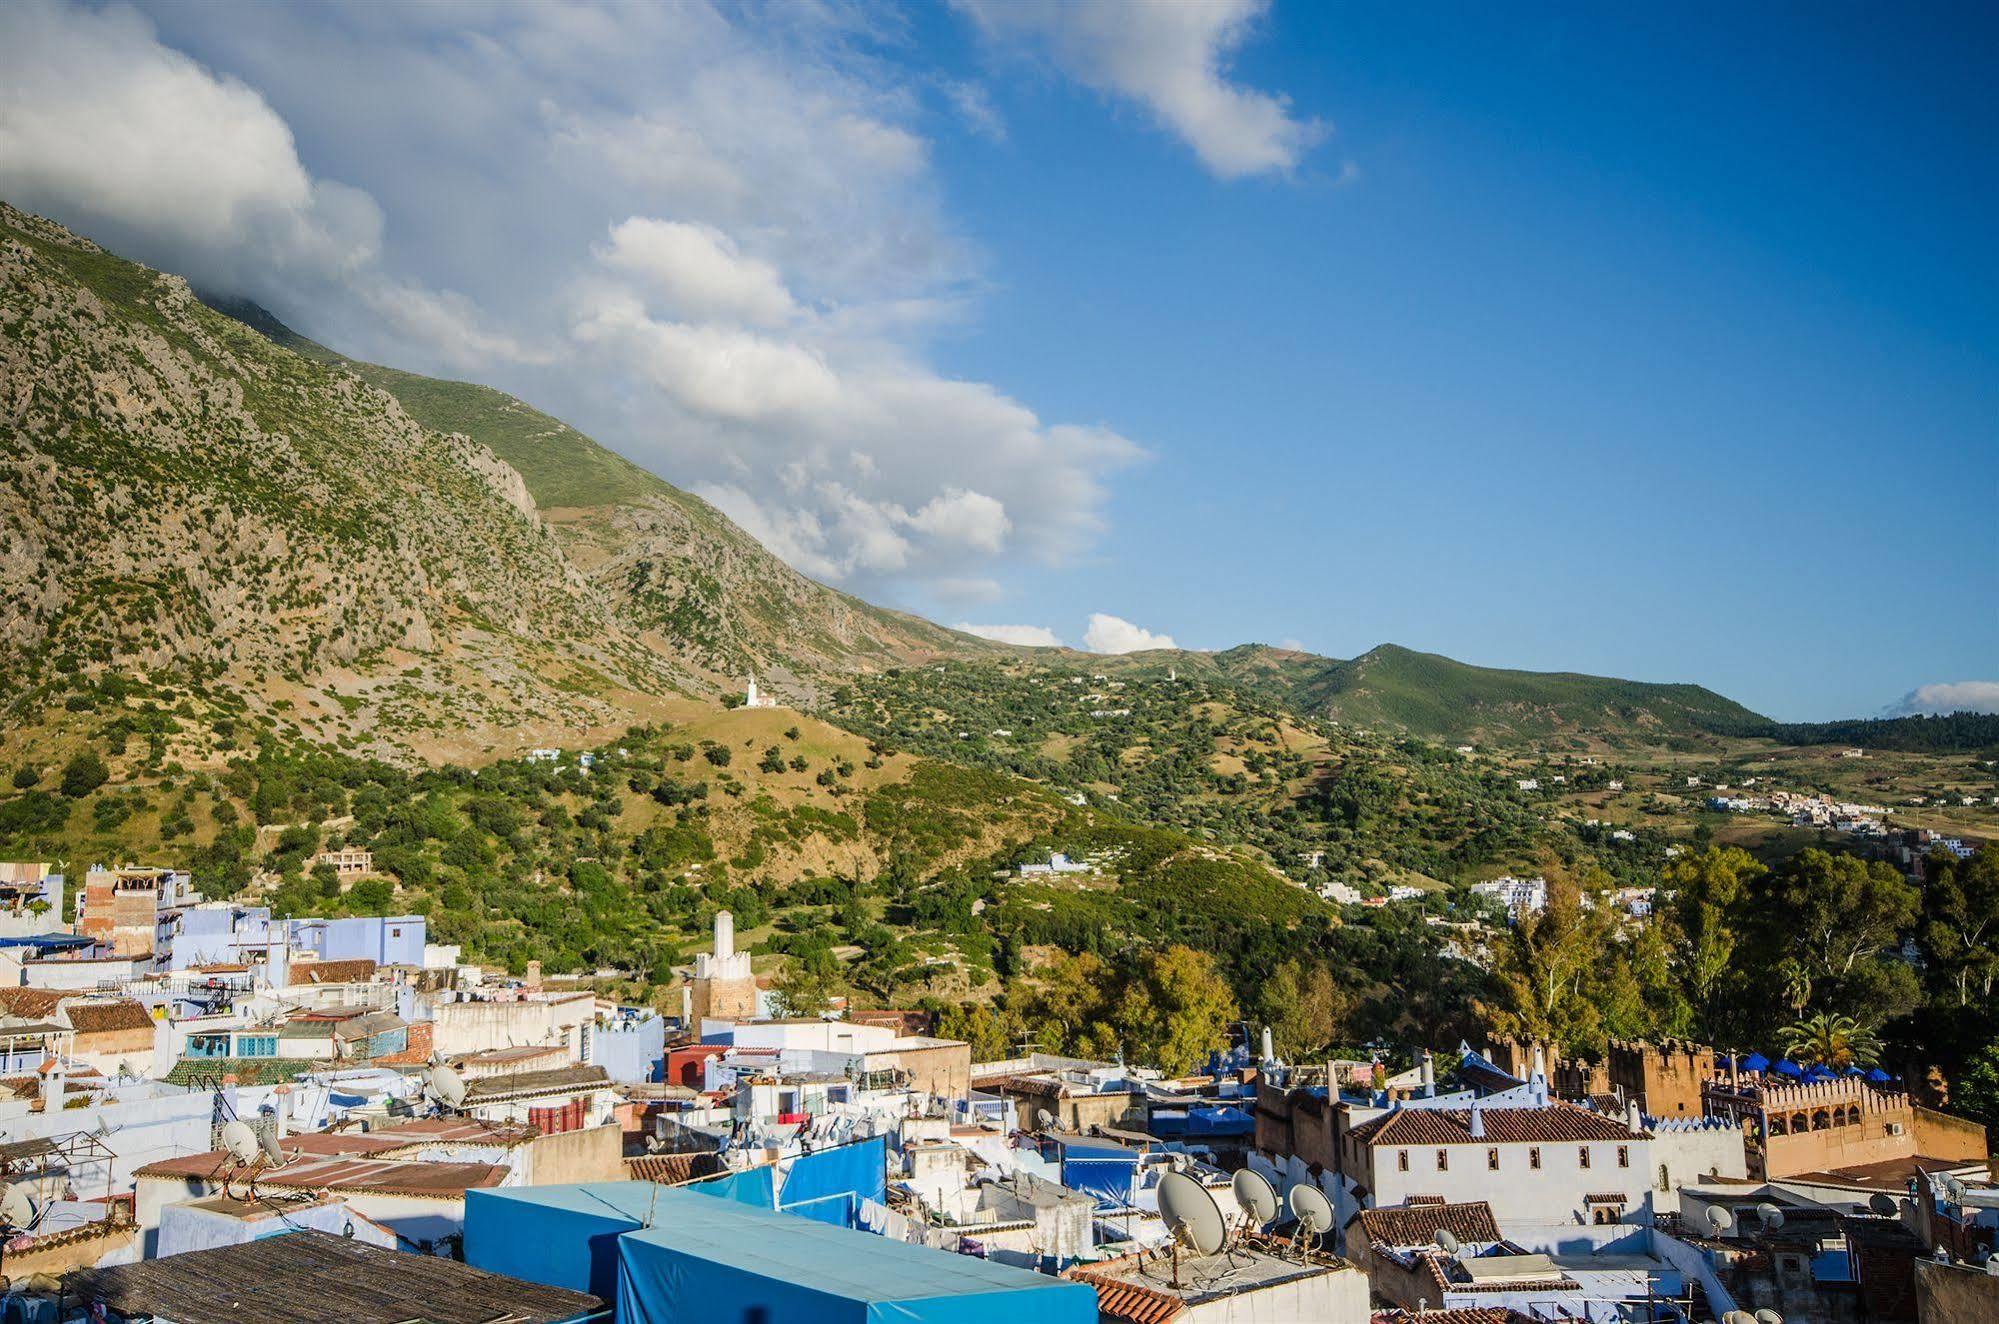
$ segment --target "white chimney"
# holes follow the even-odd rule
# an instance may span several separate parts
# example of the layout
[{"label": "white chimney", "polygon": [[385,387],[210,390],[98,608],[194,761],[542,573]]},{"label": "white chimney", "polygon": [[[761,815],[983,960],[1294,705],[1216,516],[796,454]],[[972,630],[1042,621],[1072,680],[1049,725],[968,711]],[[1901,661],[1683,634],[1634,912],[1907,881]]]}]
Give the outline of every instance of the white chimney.
[{"label": "white chimney", "polygon": [[60,1112],[63,1106],[65,1088],[64,1067],[58,1062],[52,1060],[42,1082],[42,1095],[45,1117]]},{"label": "white chimney", "polygon": [[1468,1130],[1470,1139],[1483,1139],[1485,1132],[1482,1117],[1482,1109],[1478,1100],[1473,1100],[1470,1109]]},{"label": "white chimney", "polygon": [[1627,1123],[1628,1129],[1634,1132],[1642,1132],[1644,1128],[1644,1116],[1638,1100],[1634,1097],[1627,1102]]},{"label": "white chimney", "polygon": [[1273,1033],[1270,1027],[1265,1026],[1262,1031],[1262,1061],[1266,1063],[1275,1061]]},{"label": "white chimney", "polygon": [[1433,1057],[1429,1048],[1420,1049],[1420,1078],[1424,1096],[1429,1097],[1435,1096],[1435,1077]]},{"label": "white chimney", "polygon": [[1547,1074],[1545,1049],[1537,1042],[1533,1048],[1532,1071],[1534,1077],[1545,1079]]}]

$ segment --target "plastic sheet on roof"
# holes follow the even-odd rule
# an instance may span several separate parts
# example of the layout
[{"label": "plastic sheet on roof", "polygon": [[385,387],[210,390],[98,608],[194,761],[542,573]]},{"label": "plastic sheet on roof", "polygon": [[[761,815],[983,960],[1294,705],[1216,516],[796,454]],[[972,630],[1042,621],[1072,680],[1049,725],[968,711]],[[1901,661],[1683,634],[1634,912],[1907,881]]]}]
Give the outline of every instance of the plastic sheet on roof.
[{"label": "plastic sheet on roof", "polygon": [[464,1259],[473,1267],[555,1287],[588,1292],[608,1301],[615,1297],[618,1280],[616,1240],[621,1234],[642,1228],[656,1213],[657,1198],[665,1189],[652,1183],[631,1181],[468,1191],[465,1210]]},{"label": "plastic sheet on roof", "polygon": [[785,1164],[777,1205],[782,1211],[848,1228],[858,1226],[860,1201],[866,1199],[885,1205],[887,1198],[887,1137],[877,1137],[824,1149],[800,1157]]},{"label": "plastic sheet on roof", "polygon": [[1096,1293],[1088,1286],[730,1202],[695,1201],[689,1189],[663,1191],[655,1224],[619,1237],[618,1324],[673,1324],[710,1320],[825,1321],[829,1324],[1020,1324],[1096,1324]]}]

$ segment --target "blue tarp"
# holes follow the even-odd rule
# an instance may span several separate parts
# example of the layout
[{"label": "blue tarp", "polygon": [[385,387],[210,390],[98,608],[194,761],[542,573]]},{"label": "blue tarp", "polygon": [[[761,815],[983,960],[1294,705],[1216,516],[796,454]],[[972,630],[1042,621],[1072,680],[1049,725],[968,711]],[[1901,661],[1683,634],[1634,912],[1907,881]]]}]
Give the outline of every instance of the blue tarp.
[{"label": "blue tarp", "polygon": [[86,948],[94,945],[96,939],[87,936],[66,934],[44,934],[13,937],[0,937],[0,947],[32,947],[47,950]]},{"label": "blue tarp", "polygon": [[616,1239],[622,1234],[643,1227],[664,1188],[645,1182],[606,1182],[571,1185],[469,1190],[465,1208],[464,1259],[471,1266],[546,1285],[588,1292],[609,1302],[615,1299],[618,1279]]},{"label": "blue tarp", "polygon": [[887,1203],[887,1137],[876,1137],[816,1151],[793,1160],[786,1167],[777,1202],[781,1210],[844,1227],[859,1226],[858,1205],[862,1198]]},{"label": "blue tarp", "polygon": [[708,1324],[754,1320],[777,1324],[1009,1324],[1097,1324],[1095,1290],[1085,1285],[729,1202],[697,1202],[687,1189],[662,1189],[654,1225],[619,1237],[618,1324]]},{"label": "blue tarp", "polygon": [[776,1168],[770,1164],[760,1167],[690,1183],[685,1189],[705,1195],[765,1209],[772,1209],[776,1206],[775,1190]]},{"label": "blue tarp", "polygon": [[1107,1142],[1057,1141],[1060,1149],[1060,1184],[1072,1190],[1094,1196],[1100,1208],[1125,1208],[1132,1205],[1139,1153]]}]

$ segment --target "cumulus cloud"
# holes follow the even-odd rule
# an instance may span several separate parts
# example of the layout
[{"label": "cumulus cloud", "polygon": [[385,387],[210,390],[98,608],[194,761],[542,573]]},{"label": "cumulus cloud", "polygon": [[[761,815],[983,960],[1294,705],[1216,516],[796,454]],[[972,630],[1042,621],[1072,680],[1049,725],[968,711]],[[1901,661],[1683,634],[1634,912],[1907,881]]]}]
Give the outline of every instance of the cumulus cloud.
[{"label": "cumulus cloud", "polygon": [[1999,714],[1999,680],[1937,683],[1921,686],[1911,692],[1889,710],[1889,716],[1942,715],[1963,711],[1992,714]]},{"label": "cumulus cloud", "polygon": [[1294,115],[1285,97],[1242,87],[1229,79],[1229,63],[1265,10],[1268,0],[1097,0],[1083,5],[1059,0],[953,0],[989,37],[1042,51],[1066,75],[1097,90],[1135,102],[1186,143],[1214,175],[1230,178],[1291,171],[1329,131],[1323,123]]},{"label": "cumulus cloud", "polygon": [[1124,619],[1104,613],[1095,613],[1090,616],[1084,639],[1084,647],[1087,651],[1106,654],[1121,654],[1154,649],[1172,649],[1178,646],[1170,635],[1152,632]]},{"label": "cumulus cloud", "polygon": [[926,353],[932,337],[973,317],[985,261],[947,216],[925,127],[938,116],[980,114],[978,88],[941,88],[935,72],[897,65],[865,5],[760,10],[754,31],[737,8],[706,4],[424,7],[137,3],[146,12],[27,1],[0,9],[0,194],[213,289],[256,298],[305,333],[354,355],[424,372],[471,376],[516,393],[711,501],[800,570],[871,595],[929,594],[962,602],[997,598],[997,579],[1018,559],[1059,565],[1100,536],[1109,479],[1144,452],[1108,425],[1045,418],[997,384],[939,373]]},{"label": "cumulus cloud", "polygon": [[965,633],[1007,644],[1040,647],[1062,647],[1061,640],[1047,627],[1019,624],[983,624],[959,623],[951,628]]},{"label": "cumulus cloud", "polygon": [[32,210],[55,211],[104,239],[204,282],[233,281],[290,267],[335,272],[372,262],[381,241],[382,216],[371,198],[355,188],[313,178],[298,159],[291,130],[256,90],[233,78],[217,76],[192,59],[159,43],[147,19],[128,9],[76,10],[42,0],[23,0],[0,11],[0,186],[12,202]]}]

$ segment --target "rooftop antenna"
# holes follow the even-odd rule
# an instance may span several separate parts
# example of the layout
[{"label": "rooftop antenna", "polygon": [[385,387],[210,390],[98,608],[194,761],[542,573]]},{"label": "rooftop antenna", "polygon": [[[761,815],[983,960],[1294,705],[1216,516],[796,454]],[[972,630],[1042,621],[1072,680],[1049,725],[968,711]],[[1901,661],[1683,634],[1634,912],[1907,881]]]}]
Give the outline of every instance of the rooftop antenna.
[{"label": "rooftop antenna", "polygon": [[439,1064],[430,1068],[426,1074],[428,1090],[446,1112],[455,1112],[462,1108],[467,1090],[464,1080],[456,1071],[447,1065]]},{"label": "rooftop antenna", "polygon": [[0,1223],[18,1232],[28,1230],[36,1224],[40,1213],[31,1195],[19,1186],[9,1184],[0,1187]]},{"label": "rooftop antenna", "polygon": [[1758,1204],[1756,1210],[1763,1231],[1775,1231],[1782,1228],[1786,1219],[1781,1208],[1774,1203],[1766,1201]]},{"label": "rooftop antenna", "polygon": [[1279,1208],[1277,1197],[1269,1182],[1259,1174],[1245,1167],[1236,1172],[1232,1180],[1232,1189],[1237,1203],[1245,1217],[1246,1226],[1260,1230],[1270,1224],[1277,1216]]},{"label": "rooftop antenna", "polygon": [[1179,1291],[1179,1249],[1183,1241],[1198,1256],[1212,1256],[1222,1249],[1226,1235],[1226,1224],[1220,1209],[1211,1194],[1191,1178],[1174,1171],[1162,1177],[1157,1194],[1161,1217],[1171,1235],[1173,1287]]},{"label": "rooftop antenna", "polygon": [[1731,1211],[1721,1206],[1708,1206],[1705,1217],[1713,1231],[1718,1236],[1725,1233],[1733,1226],[1735,1221]]},{"label": "rooftop antenna", "polygon": [[1334,1214],[1330,1201],[1316,1186],[1302,1183],[1293,1187],[1289,1194],[1290,1209],[1299,1226],[1298,1242],[1302,1257],[1309,1259],[1313,1241],[1321,1237],[1333,1227]]},{"label": "rooftop antenna", "polygon": [[236,1163],[246,1166],[253,1164],[263,1153],[261,1141],[255,1131],[247,1124],[239,1120],[232,1120],[224,1125],[221,1132],[222,1145]]}]

